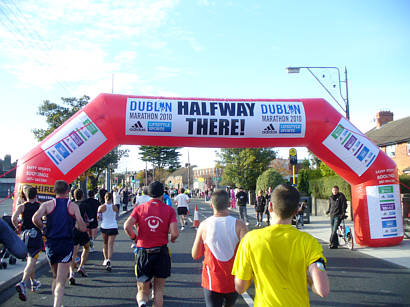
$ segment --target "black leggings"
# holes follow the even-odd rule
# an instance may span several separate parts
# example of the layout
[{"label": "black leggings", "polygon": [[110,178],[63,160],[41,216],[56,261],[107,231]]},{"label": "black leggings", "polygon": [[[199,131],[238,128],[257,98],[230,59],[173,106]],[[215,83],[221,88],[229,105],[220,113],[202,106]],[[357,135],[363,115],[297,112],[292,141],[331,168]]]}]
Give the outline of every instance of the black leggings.
[{"label": "black leggings", "polygon": [[206,307],[223,307],[221,306],[227,307],[234,306],[236,300],[238,296],[238,292],[224,293],[220,293],[212,291],[209,290],[204,288],[204,294],[206,305]]}]

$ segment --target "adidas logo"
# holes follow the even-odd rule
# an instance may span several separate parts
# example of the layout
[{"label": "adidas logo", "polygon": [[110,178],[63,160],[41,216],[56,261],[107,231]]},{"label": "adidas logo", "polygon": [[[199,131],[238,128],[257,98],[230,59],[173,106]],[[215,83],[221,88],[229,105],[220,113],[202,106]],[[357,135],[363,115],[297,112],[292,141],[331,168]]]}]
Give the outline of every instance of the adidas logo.
[{"label": "adidas logo", "polygon": [[262,134],[277,134],[277,131],[273,125],[274,124],[269,124],[262,132]]},{"label": "adidas logo", "polygon": [[138,121],[132,125],[129,130],[132,131],[146,131],[140,121]]}]

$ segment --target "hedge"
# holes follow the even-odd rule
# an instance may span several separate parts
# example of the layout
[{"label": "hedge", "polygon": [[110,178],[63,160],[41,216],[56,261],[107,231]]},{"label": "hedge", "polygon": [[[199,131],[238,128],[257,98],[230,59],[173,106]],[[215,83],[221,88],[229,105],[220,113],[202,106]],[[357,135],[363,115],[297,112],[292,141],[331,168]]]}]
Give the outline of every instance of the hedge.
[{"label": "hedge", "polygon": [[337,185],[340,191],[345,195],[347,200],[351,200],[351,188],[350,184],[338,176],[332,176],[328,177],[325,177],[314,179],[309,180],[309,192],[316,198],[323,199],[327,199],[331,195],[333,186]]},{"label": "hedge", "polygon": [[401,194],[410,193],[410,175],[401,175],[400,177],[399,175],[400,187],[400,192]]}]

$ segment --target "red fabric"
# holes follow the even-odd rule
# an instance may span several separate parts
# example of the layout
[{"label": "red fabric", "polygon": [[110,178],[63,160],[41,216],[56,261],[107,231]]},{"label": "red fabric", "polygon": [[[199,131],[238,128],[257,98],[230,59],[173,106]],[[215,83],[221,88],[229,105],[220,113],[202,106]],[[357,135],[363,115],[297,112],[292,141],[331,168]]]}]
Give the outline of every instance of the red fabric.
[{"label": "red fabric", "polygon": [[132,211],[131,216],[136,219],[136,221],[138,236],[137,247],[150,248],[164,245],[168,243],[168,239],[169,225],[174,222],[176,223],[177,221],[175,210],[171,207],[156,199],[151,199],[150,201],[138,206]]},{"label": "red fabric", "polygon": [[228,261],[224,262],[219,260],[215,258],[211,251],[205,243],[204,248],[205,248],[202,275],[202,281],[201,286],[211,291],[222,293],[228,293],[235,292],[234,277],[231,273],[236,253],[236,249],[233,257]]}]

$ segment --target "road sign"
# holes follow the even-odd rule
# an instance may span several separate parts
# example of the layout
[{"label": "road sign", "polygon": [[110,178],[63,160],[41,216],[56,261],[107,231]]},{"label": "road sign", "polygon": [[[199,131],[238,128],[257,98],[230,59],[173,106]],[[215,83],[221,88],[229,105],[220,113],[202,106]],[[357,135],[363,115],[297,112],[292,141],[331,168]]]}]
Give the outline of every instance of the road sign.
[{"label": "road sign", "polygon": [[291,148],[289,151],[289,157],[290,165],[296,165],[297,163],[297,152],[295,148]]}]

